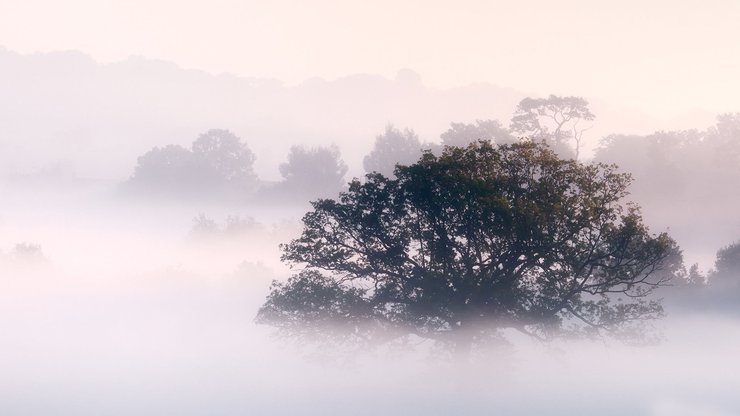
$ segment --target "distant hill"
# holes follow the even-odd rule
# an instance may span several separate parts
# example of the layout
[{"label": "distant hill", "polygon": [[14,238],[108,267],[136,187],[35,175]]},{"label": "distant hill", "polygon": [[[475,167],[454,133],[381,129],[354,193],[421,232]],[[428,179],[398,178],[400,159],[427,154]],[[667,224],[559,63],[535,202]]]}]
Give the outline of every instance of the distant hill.
[{"label": "distant hill", "polygon": [[[200,71],[181,68],[172,63],[135,57],[113,64],[99,64],[81,52],[60,52],[24,55],[0,48],[0,175],[26,175],[64,164],[81,177],[121,181],[131,175],[138,156],[155,146],[170,144],[188,145],[202,132],[210,128],[230,129],[245,140],[257,156],[256,168],[259,175],[268,180],[278,177],[277,167],[293,144],[322,145],[337,143],[350,169],[349,176],[361,175],[361,159],[370,150],[375,135],[381,133],[387,123],[415,129],[423,141],[437,141],[451,121],[462,122],[492,118],[499,119],[506,124],[516,104],[530,94],[488,84],[477,84],[442,90],[425,87],[419,75],[409,70],[400,70],[396,79],[362,74],[332,80],[310,79],[296,86],[287,86],[277,80],[240,77],[228,74],[214,75]],[[591,100],[593,112],[598,116],[590,133],[593,145],[603,135],[615,132],[646,133],[669,126],[638,113],[611,110],[605,103]],[[699,114],[682,122],[700,120],[698,129],[712,122],[713,115]]]}]

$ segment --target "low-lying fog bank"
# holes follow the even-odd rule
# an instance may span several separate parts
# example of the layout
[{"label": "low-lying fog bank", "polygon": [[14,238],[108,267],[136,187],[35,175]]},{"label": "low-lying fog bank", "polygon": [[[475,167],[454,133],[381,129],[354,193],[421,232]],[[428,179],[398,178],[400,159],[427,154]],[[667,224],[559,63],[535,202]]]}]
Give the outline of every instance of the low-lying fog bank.
[{"label": "low-lying fog bank", "polygon": [[648,347],[630,347],[611,342],[558,342],[546,346],[510,333],[511,345],[475,358],[472,365],[446,360],[423,344],[411,351],[383,350],[365,355],[300,348],[288,340],[274,337],[270,328],[254,325],[253,317],[266,292],[269,269],[249,264],[230,274],[206,276],[173,269],[118,279],[119,284],[109,285],[47,269],[48,275],[13,273],[2,277],[0,296],[0,329],[4,337],[0,360],[0,408],[5,415],[147,415],[176,414],[180,415],[405,414],[416,415],[481,414],[708,415],[738,414],[740,406],[735,393],[740,380],[735,358],[740,346],[740,322],[712,315],[672,316],[663,321],[663,342]]},{"label": "low-lying fog bank", "polygon": [[291,273],[279,260],[279,245],[298,233],[300,209],[268,210],[171,204],[124,203],[93,193],[56,195],[31,193],[16,196],[0,212],[0,415],[293,415],[298,414],[379,415],[533,415],[728,415],[740,413],[736,392],[740,382],[736,355],[740,348],[740,320],[728,315],[668,310],[668,317],[656,325],[662,330],[662,342],[637,348],[609,341],[560,341],[545,345],[517,334],[507,334],[511,344],[464,363],[449,360],[428,344],[412,342],[412,350],[389,347],[366,353],[301,346],[252,321],[273,279],[285,279]]}]

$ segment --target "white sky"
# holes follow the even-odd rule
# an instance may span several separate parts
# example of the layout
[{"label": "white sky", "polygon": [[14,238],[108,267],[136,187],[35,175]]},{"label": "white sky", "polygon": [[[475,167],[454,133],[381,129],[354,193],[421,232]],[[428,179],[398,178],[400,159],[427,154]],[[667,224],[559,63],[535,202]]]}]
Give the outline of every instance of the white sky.
[{"label": "white sky", "polygon": [[528,1],[344,0],[197,1],[177,0],[68,0],[64,1],[0,0],[0,46],[23,53],[70,49],[82,51],[105,63],[136,55],[172,61],[184,67],[249,76],[278,78],[292,84],[317,76],[330,79],[355,73],[373,73],[393,77],[401,67],[418,71],[426,85],[444,88],[478,82],[488,82],[536,94],[558,93],[598,97],[618,106],[632,107],[662,117],[696,109],[714,112],[740,111],[740,0],[624,0],[604,2],[593,0]]}]

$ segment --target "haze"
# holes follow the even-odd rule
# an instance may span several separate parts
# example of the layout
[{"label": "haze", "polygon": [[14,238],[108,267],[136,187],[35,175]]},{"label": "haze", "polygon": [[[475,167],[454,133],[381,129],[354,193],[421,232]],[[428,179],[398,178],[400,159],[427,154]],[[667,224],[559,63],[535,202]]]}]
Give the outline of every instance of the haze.
[{"label": "haze", "polygon": [[[740,3],[729,1],[455,1],[190,1],[0,0],[0,416],[82,415],[584,415],[719,416],[740,414],[738,352],[740,348],[740,117]],[[281,261],[281,245],[299,236],[312,200],[337,197],[350,181],[374,170],[392,176],[395,163],[414,164],[425,149],[438,155],[445,144],[465,146],[481,138],[508,144],[530,136],[512,121],[527,100],[579,102],[580,96],[592,115],[567,123],[562,143],[542,133],[563,157],[587,163],[613,163],[635,177],[625,202],[636,202],[651,233],[669,232],[681,248],[686,269],[671,287],[660,288],[666,314],[636,340],[606,338],[539,341],[513,331],[504,331],[505,343],[482,347],[469,359],[460,359],[438,345],[414,336],[372,349],[286,333],[254,321],[274,282],[285,282],[299,270]],[[584,134],[579,144],[571,134]]]},{"label": "haze", "polygon": [[661,117],[674,117],[693,110],[724,112],[737,109],[740,86],[736,76],[740,66],[735,44],[740,34],[736,21],[740,8],[736,2],[717,0],[592,2],[583,0],[522,2],[463,0],[452,4],[442,1],[384,1],[371,2],[323,0],[310,2],[292,1],[106,1],[76,0],[65,2],[3,0],[0,4],[0,38],[5,47],[25,53],[61,50],[81,50],[102,63],[117,62],[133,55],[170,61],[184,67],[218,73],[279,79],[293,85],[314,77],[334,79],[357,73],[370,73],[391,77],[402,67],[419,72],[428,87],[449,88],[482,81],[539,95],[559,93],[601,98],[619,107],[633,108]]}]

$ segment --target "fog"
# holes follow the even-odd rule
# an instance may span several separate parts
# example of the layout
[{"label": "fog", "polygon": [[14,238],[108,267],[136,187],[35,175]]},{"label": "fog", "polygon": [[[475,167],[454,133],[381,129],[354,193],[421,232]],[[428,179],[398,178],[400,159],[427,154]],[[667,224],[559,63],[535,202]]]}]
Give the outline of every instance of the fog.
[{"label": "fog", "polygon": [[[393,76],[359,73],[327,79],[307,76],[290,84],[276,78],[209,73],[167,61],[136,56],[104,62],[77,50],[32,53],[0,48],[0,414],[5,415],[476,415],[575,415],[718,416],[739,414],[740,288],[740,221],[736,207],[740,205],[740,116],[697,109],[672,118],[615,104],[607,97],[566,95],[556,83],[551,95],[482,82],[444,88],[427,85],[423,71],[402,68]],[[445,145],[465,146],[481,139],[504,145],[527,137],[547,142],[560,156],[588,163],[616,164],[635,178],[626,200],[638,204],[650,232],[671,234],[681,249],[686,270],[656,295],[664,301],[665,317],[649,322],[643,338],[628,340],[611,337],[537,339],[511,329],[501,330],[503,341],[479,347],[463,358],[434,341],[414,335],[372,346],[319,336],[300,336],[254,321],[276,282],[285,282],[303,267],[285,261],[283,245],[300,236],[312,200],[337,197],[352,179],[373,171],[392,176],[395,163],[412,164],[426,151],[439,155]],[[556,127],[545,113],[560,101],[586,111]]]},{"label": "fog", "polygon": [[[411,70],[400,70],[394,79],[368,74],[358,74],[330,80],[311,78],[295,86],[287,86],[278,80],[242,77],[226,74],[215,76],[202,71],[181,68],[171,62],[135,57],[108,64],[98,64],[89,56],[77,51],[22,54],[2,48],[0,43],[0,85],[4,98],[0,104],[0,111],[7,116],[0,119],[2,172],[29,179],[51,177],[58,181],[104,180],[119,181],[131,174],[137,157],[154,147],[170,144],[189,145],[200,133],[213,128],[229,129],[245,140],[258,156],[255,168],[264,179],[279,179],[278,167],[293,145],[338,145],[350,169],[350,176],[362,175],[362,158],[371,148],[373,139],[388,123],[416,130],[422,141],[436,142],[452,121],[470,123],[478,119],[509,120],[516,104],[531,93],[484,83],[441,89],[426,87],[422,76]],[[633,109],[613,106],[598,97],[588,97],[598,121],[588,132],[588,148],[593,151],[601,137],[610,134],[649,134],[657,130],[705,128],[713,123],[715,114],[699,110],[666,120]],[[85,157],[93,152],[96,158]]]},{"label": "fog", "polygon": [[[196,273],[187,264],[174,265],[130,255],[139,262],[134,268],[91,266],[85,275],[64,264],[36,265],[36,270],[13,268],[3,276],[3,304],[2,405],[4,414],[245,414],[319,414],[329,412],[365,414],[391,413],[428,414],[506,412],[510,414],[571,414],[575,411],[598,414],[735,414],[738,409],[734,386],[740,381],[731,364],[740,344],[737,322],[705,316],[668,322],[662,345],[639,348],[590,343],[543,346],[519,339],[512,348],[498,352],[474,368],[460,368],[425,352],[380,353],[346,362],[341,357],[317,358],[285,340],[272,338],[268,329],[255,326],[251,321],[271,271],[265,267],[235,264],[232,272]],[[85,257],[101,254],[99,250],[85,250]]]},{"label": "fog", "polygon": [[[506,335],[510,343],[476,356],[473,364],[454,361],[422,340],[361,353],[349,346],[326,349],[275,335],[274,329],[254,323],[255,314],[267,294],[271,279],[285,279],[290,272],[279,260],[278,244],[297,236],[305,204],[283,209],[125,199],[103,186],[55,190],[5,184],[0,226],[2,257],[0,326],[2,333],[0,408],[7,415],[186,414],[190,415],[285,414],[543,414],[731,415],[740,411],[735,391],[740,379],[734,363],[740,343],[740,322],[733,313],[707,312],[700,308],[668,309],[668,317],[656,323],[660,341],[646,346],[633,346],[614,341],[560,341],[544,344],[515,333]],[[229,233],[225,222],[230,215],[254,219],[243,228]],[[217,227],[199,231],[194,220],[201,214],[212,220]],[[40,245],[39,252],[25,253],[14,246],[23,242]]]}]

